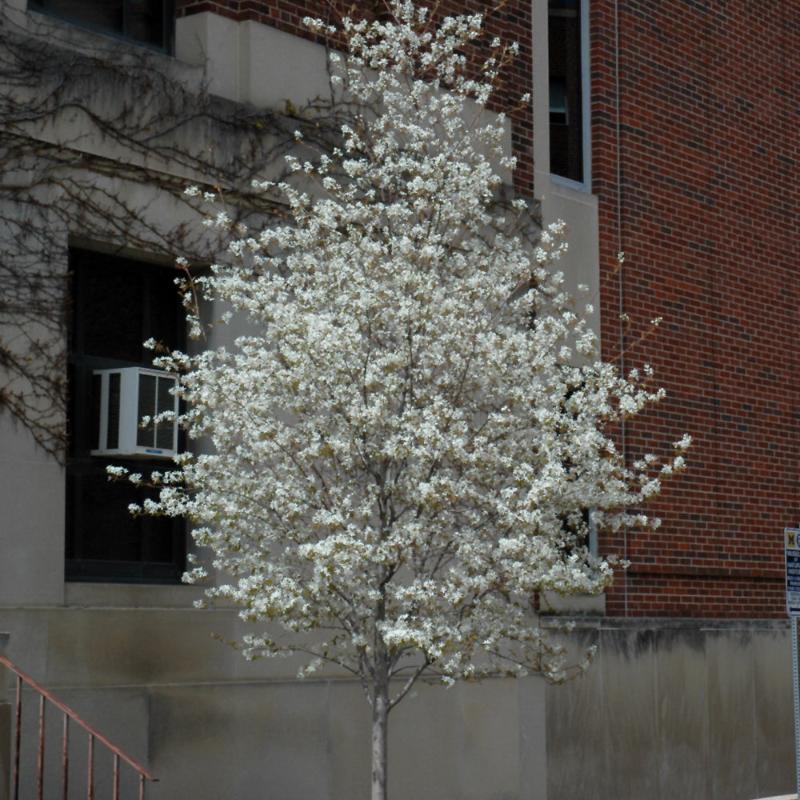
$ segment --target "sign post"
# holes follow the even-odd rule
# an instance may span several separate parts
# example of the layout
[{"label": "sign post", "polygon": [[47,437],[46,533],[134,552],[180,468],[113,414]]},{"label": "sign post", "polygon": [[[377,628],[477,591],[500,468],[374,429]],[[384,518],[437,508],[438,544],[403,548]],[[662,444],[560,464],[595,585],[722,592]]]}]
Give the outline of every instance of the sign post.
[{"label": "sign post", "polygon": [[786,528],[784,532],[785,540],[785,570],[787,611],[790,617],[791,623],[792,670],[793,686],[795,735],[796,777],[797,796],[800,797],[800,654],[798,650],[798,616],[800,616],[800,528]]}]

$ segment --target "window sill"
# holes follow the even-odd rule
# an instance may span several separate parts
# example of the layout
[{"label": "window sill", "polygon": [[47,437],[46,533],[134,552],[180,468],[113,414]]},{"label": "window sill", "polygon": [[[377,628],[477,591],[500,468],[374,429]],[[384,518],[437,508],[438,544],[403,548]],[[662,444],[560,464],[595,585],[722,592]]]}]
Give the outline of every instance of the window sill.
[{"label": "window sill", "polygon": [[65,585],[65,605],[73,607],[106,607],[145,608],[192,608],[194,601],[203,598],[203,589],[197,586],[181,584],[151,584],[87,582],[76,582],[68,581]]},{"label": "window sill", "polygon": [[556,174],[550,173],[550,179],[552,184],[561,187],[569,189],[584,194],[591,194],[591,186],[589,182],[579,182]]},{"label": "window sill", "polygon": [[549,616],[572,615],[601,616],[605,614],[605,594],[593,595],[579,595],[563,596],[554,592],[546,591],[540,597],[540,614]]}]

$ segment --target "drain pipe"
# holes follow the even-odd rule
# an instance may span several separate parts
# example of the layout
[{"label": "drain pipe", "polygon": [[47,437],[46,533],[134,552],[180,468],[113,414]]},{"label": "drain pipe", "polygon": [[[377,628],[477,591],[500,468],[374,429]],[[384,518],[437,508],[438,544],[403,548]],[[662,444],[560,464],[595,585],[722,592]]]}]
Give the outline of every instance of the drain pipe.
[{"label": "drain pipe", "polygon": [[[624,284],[624,240],[622,227],[623,219],[622,196],[622,168],[620,70],[620,35],[619,0],[614,0],[614,61],[615,107],[616,219],[618,313],[619,363],[620,374],[625,376],[625,307]],[[627,467],[627,430],[626,421],[623,417],[621,421],[621,445],[623,464]],[[623,582],[624,616],[628,618],[628,573],[625,569]],[[623,559],[628,560],[628,530],[623,527]]]}]

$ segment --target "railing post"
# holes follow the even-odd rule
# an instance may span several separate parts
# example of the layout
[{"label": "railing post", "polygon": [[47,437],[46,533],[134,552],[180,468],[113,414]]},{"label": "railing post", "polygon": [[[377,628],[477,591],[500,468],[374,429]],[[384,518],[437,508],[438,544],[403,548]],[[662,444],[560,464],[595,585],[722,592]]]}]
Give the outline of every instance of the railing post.
[{"label": "railing post", "polygon": [[[0,800],[10,800],[11,770],[12,717],[12,705],[8,692],[8,686],[12,675],[0,665]],[[9,638],[9,634],[0,632],[0,655],[4,654]]]}]

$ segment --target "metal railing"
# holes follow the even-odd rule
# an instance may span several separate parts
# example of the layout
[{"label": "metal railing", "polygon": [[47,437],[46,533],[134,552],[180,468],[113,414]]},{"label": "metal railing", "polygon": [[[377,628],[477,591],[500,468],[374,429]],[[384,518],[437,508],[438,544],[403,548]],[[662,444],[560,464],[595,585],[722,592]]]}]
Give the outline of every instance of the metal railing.
[{"label": "metal railing", "polygon": [[112,800],[120,800],[120,775],[123,764],[128,765],[138,776],[138,799],[145,800],[145,783],[158,781],[142,765],[110,741],[93,727],[81,719],[77,713],[19,668],[6,657],[0,654],[0,666],[7,668],[16,676],[16,695],[14,709],[14,737],[12,753],[12,800],[20,800],[21,773],[20,769],[22,736],[23,686],[27,685],[38,694],[38,743],[36,757],[36,800],[43,800],[45,780],[45,736],[47,703],[51,704],[62,713],[61,758],[61,800],[69,800],[70,753],[70,723],[73,722],[87,734],[86,781],[86,800],[95,800],[95,743],[99,743],[112,754]]}]

